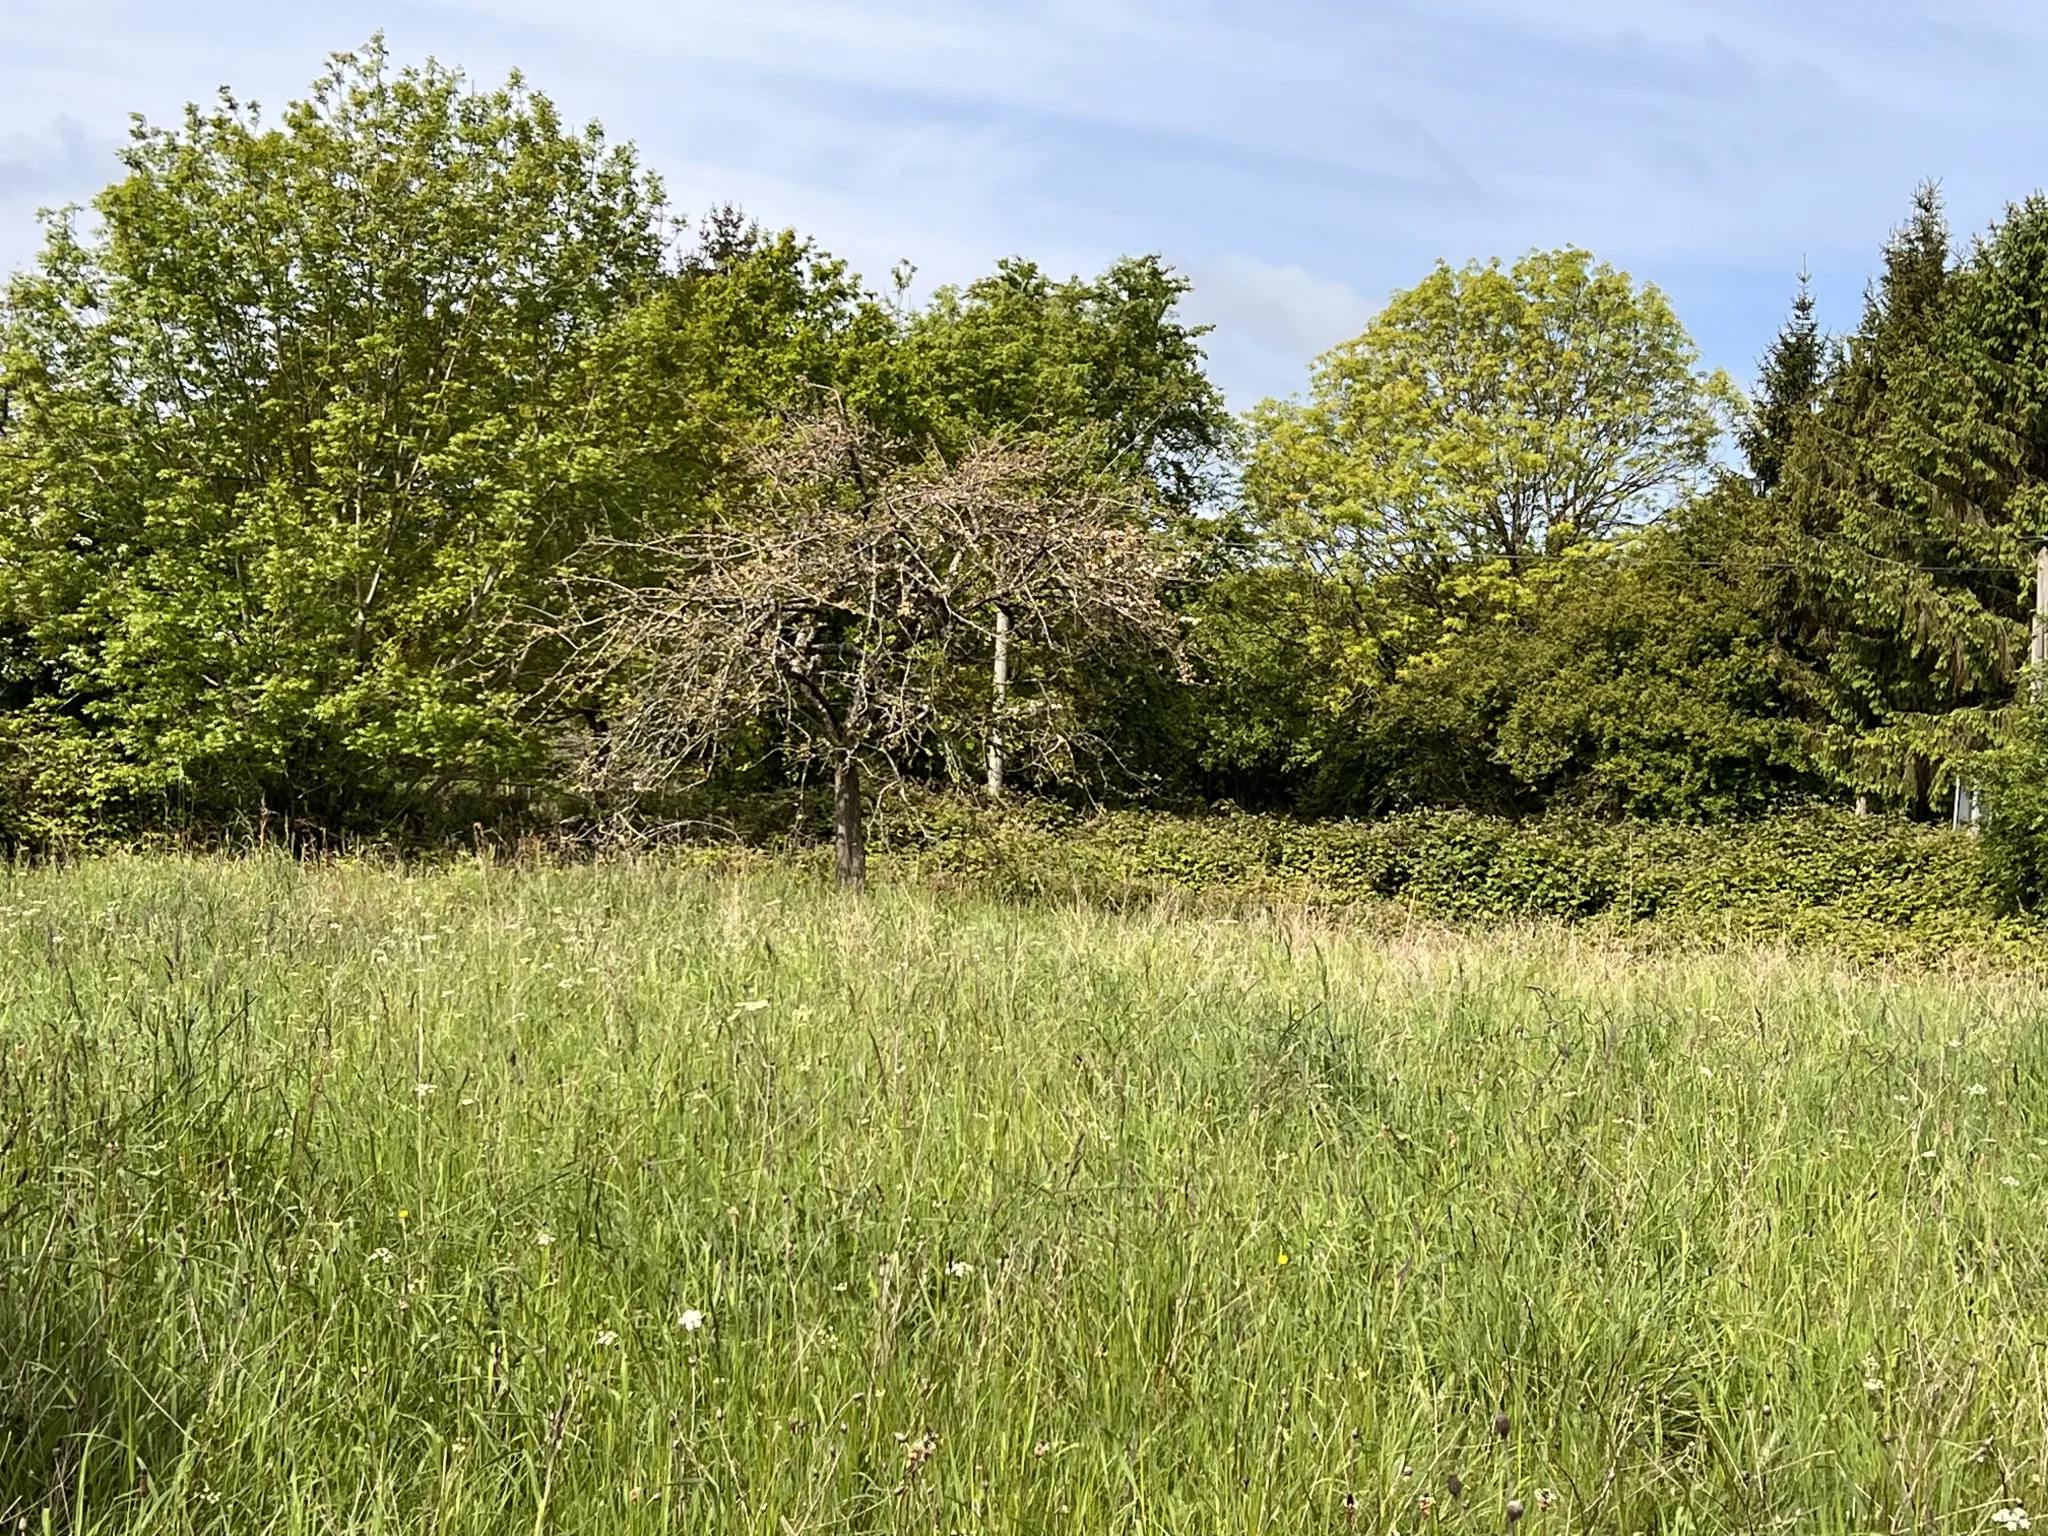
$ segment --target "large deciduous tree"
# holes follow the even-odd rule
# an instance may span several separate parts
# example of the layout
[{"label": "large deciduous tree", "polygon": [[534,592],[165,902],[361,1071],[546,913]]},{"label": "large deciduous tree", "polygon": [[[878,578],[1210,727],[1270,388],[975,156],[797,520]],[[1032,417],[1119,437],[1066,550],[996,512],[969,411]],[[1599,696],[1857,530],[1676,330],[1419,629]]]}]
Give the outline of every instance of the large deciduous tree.
[{"label": "large deciduous tree", "polygon": [[943,287],[907,321],[899,365],[902,423],[952,453],[993,433],[1033,436],[1085,448],[1102,468],[1123,478],[1149,480],[1156,508],[1183,514],[1215,496],[1222,459],[1234,441],[1235,426],[1219,392],[1205,375],[1201,340],[1207,328],[1186,323],[1178,310],[1190,287],[1187,279],[1150,256],[1119,260],[1094,279],[1054,280],[1036,264],[1019,258],[1000,262],[995,272],[962,288]]},{"label": "large deciduous tree", "polygon": [[574,129],[518,80],[481,92],[448,68],[395,68],[375,45],[335,64],[273,127],[231,96],[169,128],[139,127],[91,220],[58,216],[39,262],[8,288],[0,350],[9,415],[0,467],[0,587],[16,671],[36,678],[33,735],[89,739],[96,772],[177,798],[210,820],[260,804],[330,825],[379,824],[421,813],[464,785],[491,786],[536,770],[540,743],[516,713],[524,687],[501,618],[540,596],[560,557],[590,537],[577,487],[601,448],[589,404],[592,343],[661,271],[660,189],[594,128]]},{"label": "large deciduous tree", "polygon": [[[1650,524],[1712,477],[1711,455],[1737,396],[1725,377],[1700,369],[1696,351],[1658,290],[1638,283],[1577,250],[1533,253],[1513,265],[1438,266],[1420,285],[1396,294],[1364,334],[1316,363],[1308,399],[1266,404],[1254,416],[1246,503],[1264,559],[1212,586],[1196,611],[1196,638],[1213,719],[1204,763],[1227,782],[1233,774],[1281,779],[1302,804],[1371,811],[1410,802],[1522,808],[1591,775],[1608,805],[1719,803],[1738,797],[1712,775],[1673,775],[1667,762],[1704,720],[1724,722],[1741,706],[1725,697],[1642,728],[1587,713],[1594,670],[1601,710],[1627,698],[1642,673],[1621,656],[1654,615],[1653,581],[1605,578],[1622,536]],[[1715,658],[1735,642],[1722,614],[1659,640],[1660,693],[1683,689],[1687,657]],[[1544,672],[1577,644],[1615,661],[1592,670],[1576,698],[1553,696]],[[1603,631],[1598,614],[1610,600],[1631,611]],[[1544,573],[1564,556],[1579,562],[1569,572]]]},{"label": "large deciduous tree", "polygon": [[1460,567],[1557,552],[1649,521],[1704,476],[1734,390],[1724,377],[1699,370],[1695,349],[1662,294],[1574,249],[1532,253],[1511,266],[1439,266],[1421,284],[1396,294],[1363,334],[1317,360],[1307,401],[1261,406],[1246,485],[1261,520],[1323,567],[1350,566],[1370,575],[1399,575],[1426,601]]}]

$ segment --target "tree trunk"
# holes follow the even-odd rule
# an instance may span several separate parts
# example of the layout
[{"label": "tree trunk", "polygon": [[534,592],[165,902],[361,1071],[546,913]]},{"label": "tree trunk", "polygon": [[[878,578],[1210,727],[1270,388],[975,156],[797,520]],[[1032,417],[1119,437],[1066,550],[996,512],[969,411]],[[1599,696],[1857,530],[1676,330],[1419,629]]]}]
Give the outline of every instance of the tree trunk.
[{"label": "tree trunk", "polygon": [[2037,704],[2048,698],[2048,542],[2044,542],[2037,554],[2037,578],[2035,608],[2032,624],[2030,660],[2032,666],[2031,695]]},{"label": "tree trunk", "polygon": [[1009,682],[1009,642],[1011,623],[1007,610],[998,608],[995,617],[993,677],[993,702],[987,761],[987,792],[992,797],[1000,797],[1004,790],[1004,754],[1003,721]]},{"label": "tree trunk", "polygon": [[841,759],[836,768],[834,787],[834,828],[835,882],[840,889],[857,893],[865,890],[866,881],[866,853],[859,767],[849,756]]}]

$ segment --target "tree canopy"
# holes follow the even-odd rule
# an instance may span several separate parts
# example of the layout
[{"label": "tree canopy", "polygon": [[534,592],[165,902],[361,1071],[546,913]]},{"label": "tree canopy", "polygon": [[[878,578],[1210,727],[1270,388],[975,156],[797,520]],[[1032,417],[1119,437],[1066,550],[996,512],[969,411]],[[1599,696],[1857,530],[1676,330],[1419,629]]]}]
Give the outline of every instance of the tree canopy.
[{"label": "tree canopy", "polygon": [[186,801],[208,817],[256,806],[323,819],[392,811],[465,785],[496,785],[540,771],[536,742],[516,720],[517,664],[501,620],[537,600],[555,562],[583,537],[574,491],[579,458],[599,450],[584,404],[590,353],[620,311],[649,290],[661,271],[661,193],[626,150],[562,124],[550,103],[517,82],[480,94],[439,66],[396,69],[377,47],[343,58],[273,127],[229,95],[174,128],[138,127],[92,224],[56,217],[40,264],[11,282],[0,345],[11,418],[0,468],[0,586],[19,667],[40,681],[25,727],[91,736],[97,773]]},{"label": "tree canopy", "polygon": [[1401,574],[1425,594],[1464,565],[1559,552],[1653,520],[1706,475],[1733,389],[1723,377],[1699,372],[1696,351],[1662,295],[1576,250],[1532,253],[1512,265],[1439,266],[1418,286],[1396,293],[1363,334],[1316,361],[1306,402],[1265,405],[1254,416],[1256,434],[1246,486],[1260,519],[1284,537],[1377,574]]},{"label": "tree canopy", "polygon": [[1302,396],[1233,415],[1210,377],[1186,278],[1154,254],[1063,277],[1022,255],[917,299],[909,269],[879,291],[813,240],[717,206],[688,229],[634,156],[515,78],[488,88],[441,64],[399,65],[378,42],[342,57],[274,120],[230,95],[133,135],[118,179],[87,208],[51,216],[39,258],[7,281],[0,322],[0,834],[19,847],[145,829],[213,833],[284,816],[306,835],[443,837],[481,823],[568,828],[646,812],[684,778],[710,797],[805,796],[813,768],[1061,794],[1363,815],[1412,806],[1704,819],[1821,798],[1929,817],[1956,780],[2012,785],[2040,730],[2020,710],[2034,546],[2048,534],[2048,203],[2030,197],[1959,247],[1929,186],[1882,251],[1856,327],[1830,336],[1804,277],[1748,400],[1701,358],[1663,293],[1573,247],[1431,270],[1312,367]]}]

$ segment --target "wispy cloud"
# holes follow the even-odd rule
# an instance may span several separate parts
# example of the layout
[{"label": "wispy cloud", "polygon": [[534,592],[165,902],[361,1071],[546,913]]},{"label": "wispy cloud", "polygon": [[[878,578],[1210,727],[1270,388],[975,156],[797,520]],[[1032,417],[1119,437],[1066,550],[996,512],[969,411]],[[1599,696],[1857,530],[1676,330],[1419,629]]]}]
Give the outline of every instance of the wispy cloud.
[{"label": "wispy cloud", "polygon": [[40,131],[10,133],[0,137],[0,202],[11,203],[30,199],[75,198],[92,192],[107,179],[114,166],[112,141],[91,135],[83,124],[71,117],[59,115]]},{"label": "wispy cloud", "polygon": [[1240,397],[1281,396],[1296,392],[1303,383],[1302,362],[1361,332],[1379,306],[1344,283],[1322,278],[1297,265],[1275,266],[1240,253],[1194,263],[1189,274],[1196,285],[1189,306],[1193,318],[1214,328],[1208,344],[1213,361],[1238,384]]}]

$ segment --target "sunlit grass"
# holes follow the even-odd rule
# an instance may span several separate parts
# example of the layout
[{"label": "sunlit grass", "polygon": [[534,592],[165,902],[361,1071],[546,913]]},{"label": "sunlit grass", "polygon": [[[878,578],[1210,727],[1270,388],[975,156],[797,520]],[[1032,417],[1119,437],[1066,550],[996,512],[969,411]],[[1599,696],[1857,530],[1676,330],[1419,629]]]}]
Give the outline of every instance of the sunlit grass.
[{"label": "sunlit grass", "polygon": [[0,1528],[163,1531],[1417,1531],[1439,1523],[1519,1531],[1991,1529],[1992,1513],[2048,1500],[2043,988],[2024,977],[1890,977],[1764,953],[1640,959],[1554,931],[1382,938],[1304,919],[1028,910],[893,890],[848,903],[794,873],[719,875],[663,864],[441,871],[125,859],[4,878],[0,916]]}]

